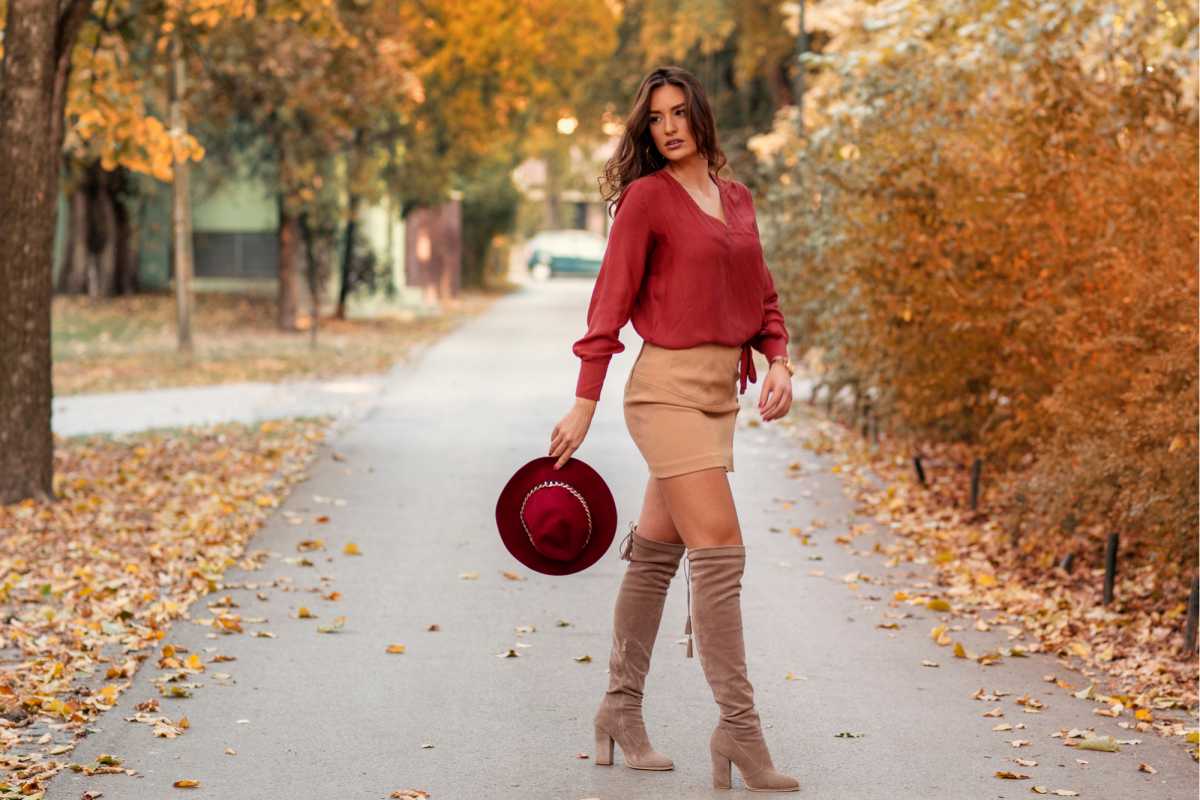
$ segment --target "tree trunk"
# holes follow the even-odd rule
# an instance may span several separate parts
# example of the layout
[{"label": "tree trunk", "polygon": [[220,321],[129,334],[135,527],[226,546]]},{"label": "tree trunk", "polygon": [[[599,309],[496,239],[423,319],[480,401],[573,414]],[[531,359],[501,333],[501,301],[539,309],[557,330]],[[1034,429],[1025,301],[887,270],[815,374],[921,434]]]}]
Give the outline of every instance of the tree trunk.
[{"label": "tree trunk", "polygon": [[133,222],[129,208],[122,199],[119,190],[125,187],[125,171],[122,167],[114,176],[115,219],[116,223],[114,232],[116,255],[116,293],[127,295],[136,293],[139,289],[139,265],[140,241],[138,228]]},{"label": "tree trunk", "polygon": [[357,218],[360,201],[360,196],[352,191],[349,196],[349,212],[341,264],[341,279],[336,314],[337,319],[342,320],[346,319],[347,304],[349,295],[352,288],[353,272],[354,241],[357,234]]},{"label": "tree trunk", "polygon": [[93,297],[109,297],[115,294],[116,280],[116,251],[115,240],[117,224],[115,207],[116,201],[110,188],[108,176],[97,162],[93,167],[92,191],[90,197],[91,207],[93,211],[89,251],[93,268],[90,272],[89,295]]},{"label": "tree trunk", "polygon": [[279,201],[279,221],[278,236],[279,240],[278,289],[278,325],[282,330],[293,331],[298,330],[297,319],[299,302],[298,297],[298,279],[296,263],[299,235],[297,220],[288,211],[281,195]]},{"label": "tree trunk", "polygon": [[113,172],[104,171],[97,162],[88,166],[79,185],[70,194],[68,233],[63,266],[58,277],[56,290],[61,293],[88,293],[95,297],[135,293],[138,289],[138,251],[137,232],[124,198],[128,171],[122,167]]},{"label": "tree trunk", "polygon": [[78,294],[86,291],[87,285],[88,251],[87,247],[88,237],[88,204],[86,192],[81,186],[72,191],[69,210],[69,236],[64,263],[59,279],[59,292]]},{"label": "tree trunk", "polygon": [[[190,196],[189,163],[187,158],[173,160],[172,214],[174,245],[174,273],[177,307],[177,341],[179,351],[190,353],[193,348],[191,322],[193,303],[192,279],[194,268],[192,226]],[[182,105],[186,87],[181,35],[177,26],[173,41],[173,68],[170,92],[171,134],[177,145],[186,134],[186,122]]]},{"label": "tree trunk", "polygon": [[9,0],[0,75],[0,220],[0,323],[0,362],[6,366],[0,377],[0,503],[11,503],[30,497],[49,499],[53,497],[53,440],[51,427],[52,389],[50,323],[58,171],[70,50],[89,6],[84,0],[67,0],[60,17],[56,3],[45,0]]},{"label": "tree trunk", "polygon": [[299,228],[302,235],[305,255],[306,277],[310,300],[310,347],[315,350],[318,343],[319,314],[320,306],[320,290],[319,285],[321,271],[319,261],[320,255],[317,250],[318,245],[311,227],[308,222],[308,213],[304,212],[299,217]]}]

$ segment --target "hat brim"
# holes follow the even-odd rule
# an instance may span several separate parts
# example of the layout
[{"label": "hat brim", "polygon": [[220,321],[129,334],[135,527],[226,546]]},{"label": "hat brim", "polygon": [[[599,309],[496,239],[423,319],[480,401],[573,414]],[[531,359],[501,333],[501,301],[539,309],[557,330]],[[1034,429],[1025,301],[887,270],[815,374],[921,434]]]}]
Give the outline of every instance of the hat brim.
[{"label": "hat brim", "polygon": [[[518,469],[502,489],[496,505],[496,520],[501,539],[507,549],[518,561],[535,571],[550,575],[564,575],[582,571],[600,559],[610,546],[615,534],[617,518],[616,506],[611,492],[602,478],[591,466],[574,457],[567,460],[560,469],[554,470],[557,457],[543,456],[532,460]],[[530,488],[545,480],[560,480],[571,485],[586,498],[592,521],[592,534],[579,555],[569,561],[560,561],[546,557],[533,546],[521,523],[520,511],[523,500]]]}]

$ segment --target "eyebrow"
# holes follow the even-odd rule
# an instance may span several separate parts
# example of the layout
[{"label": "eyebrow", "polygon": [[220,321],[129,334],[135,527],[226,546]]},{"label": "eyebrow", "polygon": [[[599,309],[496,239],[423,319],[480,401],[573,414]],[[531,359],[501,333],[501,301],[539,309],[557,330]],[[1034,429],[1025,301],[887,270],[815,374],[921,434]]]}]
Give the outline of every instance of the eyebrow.
[{"label": "eyebrow", "polygon": [[[685,104],[684,102],[680,102],[670,109],[673,110],[684,106]],[[662,113],[660,110],[652,108],[649,113],[653,114],[654,113]]]}]

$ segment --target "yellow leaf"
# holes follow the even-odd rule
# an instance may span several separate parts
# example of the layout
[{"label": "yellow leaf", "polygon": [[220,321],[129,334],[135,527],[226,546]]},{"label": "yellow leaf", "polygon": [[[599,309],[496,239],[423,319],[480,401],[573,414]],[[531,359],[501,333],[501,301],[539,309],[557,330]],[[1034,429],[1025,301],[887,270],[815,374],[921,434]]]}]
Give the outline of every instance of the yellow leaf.
[{"label": "yellow leaf", "polygon": [[392,654],[402,654],[406,652],[406,646],[403,644],[391,644],[386,648],[386,652]]},{"label": "yellow leaf", "polygon": [[357,556],[362,554],[358,546],[353,542],[348,542],[343,549],[343,553],[346,555],[350,555]]},{"label": "yellow leaf", "polygon": [[939,598],[932,598],[925,604],[931,611],[940,612],[949,612],[951,608],[950,604],[945,599]]},{"label": "yellow leaf", "polygon": [[1076,745],[1077,749],[1107,752],[1120,752],[1120,749],[1115,740],[1112,736],[1085,738]]},{"label": "yellow leaf", "polygon": [[310,610],[306,607],[301,607],[299,608],[297,616],[301,619],[307,619],[314,618],[314,616]]},{"label": "yellow leaf", "polygon": [[187,779],[182,779],[174,782],[173,785],[176,788],[199,788],[200,784],[199,780]]}]

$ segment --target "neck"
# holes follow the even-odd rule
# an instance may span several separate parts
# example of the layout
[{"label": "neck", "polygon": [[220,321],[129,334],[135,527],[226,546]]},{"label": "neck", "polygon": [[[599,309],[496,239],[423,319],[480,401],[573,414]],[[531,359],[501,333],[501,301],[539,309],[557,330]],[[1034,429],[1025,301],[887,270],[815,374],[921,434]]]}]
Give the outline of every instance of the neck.
[{"label": "neck", "polygon": [[697,153],[684,159],[666,164],[666,169],[671,170],[672,174],[685,184],[695,187],[705,187],[709,182],[708,174],[709,172],[708,161]]}]

